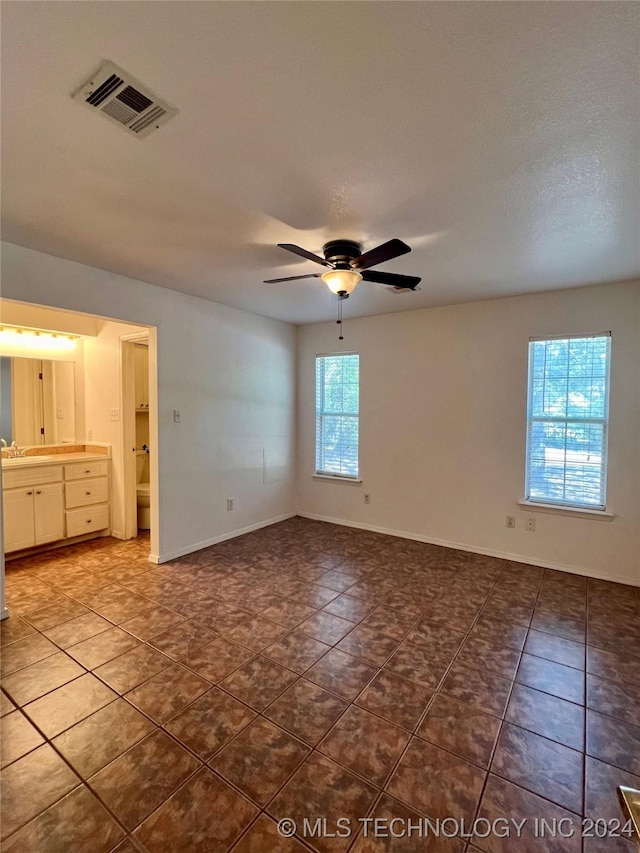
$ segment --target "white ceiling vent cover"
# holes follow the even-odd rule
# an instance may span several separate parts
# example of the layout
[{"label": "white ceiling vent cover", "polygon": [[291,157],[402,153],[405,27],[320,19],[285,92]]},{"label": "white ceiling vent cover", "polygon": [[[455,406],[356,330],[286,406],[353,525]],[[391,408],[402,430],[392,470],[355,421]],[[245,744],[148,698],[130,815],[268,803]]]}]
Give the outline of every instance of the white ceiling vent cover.
[{"label": "white ceiling vent cover", "polygon": [[93,110],[97,110],[109,119],[123,127],[139,138],[146,137],[178,113],[177,109],[160,100],[151,90],[140,84],[129,74],[107,60],[102,64],[97,72],[73,95],[74,99],[84,103]]},{"label": "white ceiling vent cover", "polygon": [[389,286],[384,289],[389,293],[393,295],[398,295],[409,294],[415,292],[421,291],[422,289],[418,284],[413,291],[409,288],[405,288]]}]

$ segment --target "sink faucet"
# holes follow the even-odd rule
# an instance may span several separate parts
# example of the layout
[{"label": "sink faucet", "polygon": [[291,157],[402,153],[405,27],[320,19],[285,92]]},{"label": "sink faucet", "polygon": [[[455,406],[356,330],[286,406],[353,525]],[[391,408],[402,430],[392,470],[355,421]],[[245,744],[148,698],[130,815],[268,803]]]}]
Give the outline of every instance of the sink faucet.
[{"label": "sink faucet", "polygon": [[18,458],[26,456],[26,448],[20,449],[18,446],[16,441],[14,440],[8,450],[10,458]]}]

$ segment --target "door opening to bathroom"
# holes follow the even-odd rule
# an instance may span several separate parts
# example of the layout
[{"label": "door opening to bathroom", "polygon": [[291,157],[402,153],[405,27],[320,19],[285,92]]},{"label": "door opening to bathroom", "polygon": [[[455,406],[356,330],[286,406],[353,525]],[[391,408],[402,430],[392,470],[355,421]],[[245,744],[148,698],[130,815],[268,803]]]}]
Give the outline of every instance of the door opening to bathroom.
[{"label": "door opening to bathroom", "polygon": [[121,340],[122,355],[123,435],[125,494],[125,539],[137,537],[139,531],[148,531],[151,527],[151,499],[153,455],[156,451],[153,432],[155,420],[151,417],[149,356],[150,352],[148,335],[124,336]]}]

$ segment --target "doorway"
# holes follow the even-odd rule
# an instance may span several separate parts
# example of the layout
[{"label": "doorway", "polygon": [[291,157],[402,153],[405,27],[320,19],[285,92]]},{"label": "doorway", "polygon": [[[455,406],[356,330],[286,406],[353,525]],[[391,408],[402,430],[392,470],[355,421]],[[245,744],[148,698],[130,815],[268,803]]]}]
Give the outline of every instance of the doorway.
[{"label": "doorway", "polygon": [[151,345],[151,331],[142,334],[124,335],[120,338],[122,375],[122,405],[124,484],[124,539],[135,538],[141,530],[146,531],[154,528],[154,512],[157,502],[151,499],[157,492],[157,417],[151,417],[157,410],[156,386],[152,378],[156,374],[155,357],[155,346]]},{"label": "doorway", "polygon": [[[149,361],[146,375],[145,407],[148,439],[139,443],[157,451],[149,454],[147,479],[149,483],[147,553],[151,562],[156,562],[159,551],[157,385],[156,329],[146,325],[127,323],[104,317],[8,300],[0,300],[4,324],[43,331],[45,337],[70,336],[77,344],[71,355],[47,355],[38,374],[44,379],[47,371],[51,372],[57,396],[39,407],[51,413],[49,434],[23,436],[20,432],[18,444],[29,449],[41,444],[39,456],[46,452],[46,445],[56,445],[52,453],[61,453],[60,444],[68,445],[66,452],[110,452],[110,486],[104,499],[109,505],[105,533],[116,539],[127,540],[137,537],[135,471],[135,412],[132,418],[128,415],[135,407],[135,399],[129,404],[129,395],[135,395],[135,383],[132,371],[124,370],[129,351],[124,346],[145,343]],[[65,546],[70,534],[65,532],[71,505],[61,500],[61,539],[50,544],[53,549]],[[0,352],[3,356],[43,359],[42,352]],[[19,428],[20,411],[12,412],[6,429]],[[4,564],[4,526],[0,515],[0,555]],[[72,389],[65,398],[61,394],[71,373],[75,381],[67,383]],[[3,381],[4,396],[9,399],[11,384]],[[129,432],[133,422],[133,442]],[[65,376],[59,371],[68,366]],[[133,480],[133,489],[126,483]],[[2,602],[0,608],[5,616]]]}]

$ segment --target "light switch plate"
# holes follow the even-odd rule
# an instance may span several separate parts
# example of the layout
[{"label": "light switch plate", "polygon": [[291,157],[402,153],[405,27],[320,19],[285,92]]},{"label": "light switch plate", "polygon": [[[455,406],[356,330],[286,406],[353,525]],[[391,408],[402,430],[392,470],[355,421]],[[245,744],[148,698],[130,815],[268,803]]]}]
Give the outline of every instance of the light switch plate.
[{"label": "light switch plate", "polygon": [[118,409],[112,409],[110,413],[111,421],[119,421],[120,419],[120,410]]},{"label": "light switch plate", "polygon": [[175,423],[180,423],[182,422],[181,418],[181,414],[180,410],[174,408],[173,413],[173,419]]}]

